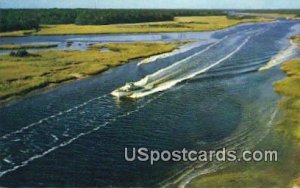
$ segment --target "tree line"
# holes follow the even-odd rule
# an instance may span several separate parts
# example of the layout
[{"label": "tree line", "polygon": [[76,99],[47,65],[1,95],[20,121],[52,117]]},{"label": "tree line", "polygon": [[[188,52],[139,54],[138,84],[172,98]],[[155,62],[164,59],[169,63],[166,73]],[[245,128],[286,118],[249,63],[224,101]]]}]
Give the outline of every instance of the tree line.
[{"label": "tree line", "polygon": [[[183,10],[175,9],[0,9],[0,32],[33,29],[38,30],[41,24],[66,24],[89,25],[104,25],[109,24],[134,23],[160,21],[168,21],[172,20],[177,16],[202,16],[223,15],[227,15],[226,10],[188,9],[181,9]],[[300,10],[288,10],[241,10],[242,12],[265,13],[292,13],[298,15],[300,18]]]},{"label": "tree line", "polygon": [[221,10],[177,10],[157,9],[153,10],[149,9],[0,9],[0,32],[22,30],[30,29],[34,29],[38,30],[41,24],[66,24],[89,25],[104,25],[108,24],[131,23],[149,22],[156,21],[168,21],[172,20],[177,16],[198,16],[221,15],[227,14]]}]

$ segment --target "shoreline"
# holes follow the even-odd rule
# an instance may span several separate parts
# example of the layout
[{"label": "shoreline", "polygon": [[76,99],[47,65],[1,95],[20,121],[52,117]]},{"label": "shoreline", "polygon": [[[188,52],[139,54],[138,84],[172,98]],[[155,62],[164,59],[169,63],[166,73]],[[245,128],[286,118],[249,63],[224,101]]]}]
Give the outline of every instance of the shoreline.
[{"label": "shoreline", "polygon": [[[13,105],[13,104],[18,102],[19,101],[24,100],[33,96],[36,95],[44,93],[50,92],[55,89],[66,86],[66,85],[74,83],[74,82],[86,80],[95,78],[102,75],[111,70],[111,68],[108,68],[108,69],[101,72],[100,73],[78,78],[76,78],[68,80],[58,83],[53,83],[47,86],[38,88],[31,91],[22,96],[23,95],[17,96],[13,96],[13,97],[2,100],[0,98],[0,108],[3,107]],[[137,59],[132,59],[125,63],[125,64],[130,63],[136,63],[145,58],[135,58]],[[112,68],[116,68],[123,65],[124,64],[122,64]]]},{"label": "shoreline", "polygon": [[23,45],[9,44],[0,44],[0,50],[12,50],[29,49],[45,49],[58,47],[58,44],[27,44]]},{"label": "shoreline", "polygon": [[[131,53],[122,48],[129,48],[133,45],[135,45],[134,49],[135,48],[144,48],[140,51],[136,51],[136,55],[133,51],[127,58],[123,57],[123,59],[108,59],[111,61],[104,64],[99,63],[98,70],[94,70],[84,73],[76,73],[68,74],[66,78],[64,78],[52,81],[48,81],[44,83],[36,85],[21,91],[5,95],[0,97],[0,107],[5,106],[33,95],[59,87],[72,82],[90,78],[94,76],[98,76],[106,72],[112,68],[116,67],[141,59],[145,59],[153,56],[171,52],[177,49],[183,45],[187,42],[159,43],[148,43],[142,42],[140,43],[126,44],[115,43],[111,44],[112,48],[116,45],[119,46],[121,52],[117,52],[113,51],[109,52],[114,56],[110,57],[112,58],[118,54],[124,56],[124,53]],[[83,52],[77,51],[68,52],[62,51],[57,53],[72,53],[77,55],[81,55],[77,53],[82,53],[92,53],[91,56],[96,52],[97,54],[99,48],[102,48],[102,46],[96,46],[98,47],[91,48]],[[13,81],[8,80],[8,82],[12,82],[24,79],[26,80],[26,77],[22,78],[11,79]],[[44,52],[33,53],[36,54],[40,54],[51,53],[48,51],[42,51]],[[99,52],[99,56],[108,54],[108,52]],[[12,58],[7,55],[0,55],[0,57],[7,58]],[[74,66],[80,69],[81,64]],[[59,50],[53,51],[54,55]],[[152,47],[152,51],[146,51],[147,49],[150,50]],[[163,47],[165,49],[159,49]],[[88,61],[86,64],[88,67]],[[24,58],[29,58],[28,56]],[[124,50],[124,52],[121,51]],[[61,74],[58,75],[61,76]],[[39,77],[41,76],[37,75]]]},{"label": "shoreline", "polygon": [[[300,58],[295,58],[297,59],[292,59],[287,61],[281,66],[281,70],[287,74],[285,78],[274,83],[273,86],[274,90],[283,97],[279,104],[280,108],[283,110],[284,114],[283,120],[277,125],[277,130],[282,133],[287,137],[294,141],[298,144],[300,144],[300,116],[298,115],[300,111]],[[300,36],[295,36],[290,38],[299,48],[300,44]]]},{"label": "shoreline", "polygon": [[[247,19],[247,18],[238,20],[234,19],[230,19],[225,16],[190,16],[186,17],[175,17],[173,21],[149,22],[126,24],[95,25],[86,25],[64,24],[42,25],[41,30],[37,32],[33,30],[22,30],[6,32],[0,32],[0,37],[18,37],[41,36],[54,36],[77,35],[107,34],[132,34],[159,33],[170,33],[197,32],[202,32],[215,31],[225,29],[239,25],[243,24],[256,23],[263,23],[276,21],[276,19],[266,18],[256,17],[258,18]],[[175,27],[174,24],[181,24],[183,27]],[[77,30],[84,30],[81,32]],[[206,24],[203,24],[204,20]]]},{"label": "shoreline", "polygon": [[[258,17],[257,20],[253,21],[247,21],[243,20],[238,23],[232,24],[222,28],[211,29],[205,30],[201,30],[179,31],[156,31],[128,32],[120,31],[116,33],[109,32],[111,33],[69,33],[63,34],[35,35],[13,36],[2,36],[0,32],[0,37],[20,37],[41,36],[55,36],[76,35],[80,35],[103,34],[112,34],[110,35],[119,34],[125,34],[123,35],[129,34],[162,33],[183,33],[188,32],[192,33],[194,32],[217,31],[227,29],[240,25],[247,24],[262,23],[273,22],[277,20],[275,19],[264,19],[260,20]],[[77,76],[60,81],[56,82],[50,82],[46,84],[37,86],[32,88],[27,91],[19,93],[20,94],[14,94],[8,97],[0,97],[0,107],[11,103],[17,100],[20,100],[29,95],[39,93],[40,90],[47,90],[47,88],[51,88],[60,86],[60,85],[65,83],[69,83],[73,81],[79,80],[93,76],[102,74],[111,68],[109,65],[108,67],[100,71],[90,74],[85,75],[87,76]],[[137,55],[136,57],[128,59],[128,61],[120,63],[120,64],[114,66],[119,66],[123,64],[127,63],[133,60],[145,58],[144,59],[154,56],[172,52],[177,49],[178,49],[178,47],[183,45],[185,45],[181,43],[181,45],[178,44],[178,45],[170,50],[161,52],[154,53],[150,55],[146,56],[142,55]],[[140,23],[136,24],[116,24],[119,25],[140,25]],[[220,18],[220,16],[211,16],[215,18]],[[179,17],[182,18],[190,18],[188,17]],[[197,19],[200,17],[192,17]],[[157,23],[155,22],[149,22],[152,23]],[[149,24],[147,23],[141,23],[144,24]],[[18,32],[20,31],[15,31]],[[48,51],[43,51],[46,52]]]},{"label": "shoreline", "polygon": [[131,35],[138,34],[157,34],[176,33],[190,33],[209,32],[220,31],[232,28],[237,26],[250,24],[267,23],[275,22],[278,20],[272,20],[270,21],[266,21],[248,22],[240,23],[236,24],[226,27],[218,29],[200,30],[181,31],[152,31],[134,32],[117,32],[113,33],[109,32],[105,33],[74,33],[56,34],[49,34],[31,35],[25,35],[21,36],[17,35],[11,35],[13,36],[7,35],[3,36],[1,35],[2,33],[0,31],[0,38],[10,38],[33,37],[37,37],[56,36],[67,36],[69,35],[74,36],[85,35],[83,36],[94,35],[128,35],[133,34]]},{"label": "shoreline", "polygon": [[[299,149],[300,143],[300,115],[299,117],[300,111],[300,58],[295,58],[297,59],[292,59],[285,62],[281,65],[281,69],[286,75],[286,77],[274,83],[273,86],[275,92],[282,96],[282,97],[278,104],[279,108],[283,111],[283,115],[282,120],[277,123],[275,129],[277,131],[293,144]],[[292,179],[288,186],[295,187],[300,187],[300,175],[298,170],[297,176]],[[300,48],[300,35],[296,35],[291,37],[291,41],[296,45]],[[294,156],[299,159],[299,154]]]},{"label": "shoreline", "polygon": [[[277,105],[283,113],[283,117],[276,121],[274,123],[275,132],[282,136],[282,139],[289,144],[291,148],[295,147],[299,151],[300,141],[300,118],[299,114],[300,110],[300,59],[293,59],[285,62],[281,65],[281,70],[286,73],[286,77],[281,80],[274,82],[273,85],[274,92],[282,96]],[[264,175],[262,169],[258,168],[258,170],[248,171],[246,165],[244,170],[240,171],[240,166],[233,165],[233,166],[213,173],[201,176],[197,176],[193,177],[190,181],[185,184],[185,187],[197,187],[201,181],[205,183],[219,181],[223,181],[226,183],[227,181],[230,186],[230,181],[233,181],[239,178],[246,184],[250,182],[250,186],[258,182],[254,180],[247,179],[248,175],[262,173],[261,176],[265,176],[265,178],[269,178],[268,174]],[[296,168],[293,170],[296,171],[295,177],[291,177],[291,179],[288,183],[290,187],[300,187],[300,177],[299,170]],[[299,155],[286,155],[285,164],[288,161],[294,161],[297,167]],[[300,47],[300,36],[296,37],[291,37],[291,40],[295,43]],[[271,167],[275,174],[280,171],[275,167]]]}]

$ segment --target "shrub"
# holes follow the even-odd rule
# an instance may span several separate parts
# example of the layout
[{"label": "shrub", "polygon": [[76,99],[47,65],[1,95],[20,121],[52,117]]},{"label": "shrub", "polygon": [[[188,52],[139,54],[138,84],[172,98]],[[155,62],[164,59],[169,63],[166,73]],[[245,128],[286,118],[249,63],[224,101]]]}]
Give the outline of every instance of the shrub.
[{"label": "shrub", "polygon": [[10,52],[10,56],[15,57],[25,57],[31,55],[25,50],[19,50],[16,52],[12,51]]}]

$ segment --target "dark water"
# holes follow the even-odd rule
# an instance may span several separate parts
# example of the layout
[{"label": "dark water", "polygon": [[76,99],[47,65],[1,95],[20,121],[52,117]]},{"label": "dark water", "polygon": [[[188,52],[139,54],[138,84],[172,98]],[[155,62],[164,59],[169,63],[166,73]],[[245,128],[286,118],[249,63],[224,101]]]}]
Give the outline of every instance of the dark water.
[{"label": "dark water", "polygon": [[[292,34],[292,28],[298,23],[294,21],[280,21],[280,22],[260,24],[248,24],[213,33],[200,33],[172,34],[173,40],[185,38],[206,38],[211,35],[211,43],[226,38],[217,45],[186,61],[193,64],[193,69],[187,69],[167,79],[177,79],[215,64],[206,71],[190,79],[185,79],[176,85],[162,92],[152,94],[136,100],[117,100],[108,95],[111,91],[130,81],[137,81],[150,74],[199,52],[211,45],[207,43],[183,53],[168,57],[147,65],[138,66],[133,62],[109,71],[99,76],[71,83],[25,99],[0,108],[0,185],[5,186],[151,186],[162,185],[173,180],[176,174],[198,164],[194,163],[181,163],[159,162],[152,166],[147,162],[126,162],[124,158],[124,148],[141,147],[160,150],[193,149],[212,149],[226,146],[233,149],[252,148],[268,135],[272,125],[272,121],[277,112],[276,103],[280,97],[273,92],[272,83],[284,76],[277,67],[259,73],[257,69],[268,62],[274,55],[283,50],[289,45],[288,36]],[[204,169],[222,168],[220,166],[208,165]],[[159,40],[164,38],[157,33]],[[30,40],[24,37],[19,40]]]}]

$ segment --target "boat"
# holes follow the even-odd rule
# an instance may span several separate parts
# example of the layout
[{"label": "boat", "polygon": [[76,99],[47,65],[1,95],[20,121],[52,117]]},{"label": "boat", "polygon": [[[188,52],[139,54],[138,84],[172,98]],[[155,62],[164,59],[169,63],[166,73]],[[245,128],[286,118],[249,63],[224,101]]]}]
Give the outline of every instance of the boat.
[{"label": "boat", "polygon": [[144,87],[135,85],[135,83],[131,82],[128,83],[127,82],[124,86],[117,89],[111,92],[111,96],[112,95],[118,98],[126,98],[126,97],[130,98],[130,97],[133,93],[137,91],[142,91],[146,89]]}]

